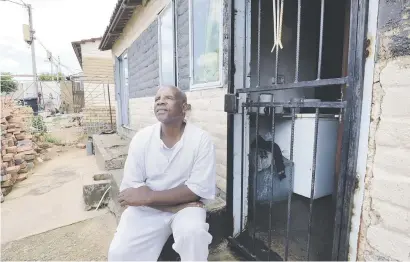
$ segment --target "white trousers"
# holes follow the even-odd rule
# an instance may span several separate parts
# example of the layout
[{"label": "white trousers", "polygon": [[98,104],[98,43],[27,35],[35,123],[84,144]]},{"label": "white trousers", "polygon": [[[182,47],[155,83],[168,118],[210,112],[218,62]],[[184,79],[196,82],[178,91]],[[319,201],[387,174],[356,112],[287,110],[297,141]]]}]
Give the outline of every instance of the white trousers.
[{"label": "white trousers", "polygon": [[116,232],[109,249],[108,258],[109,261],[157,261],[164,245],[170,235],[173,234],[175,242],[172,247],[180,256],[182,261],[206,261],[208,257],[208,245],[212,242],[212,237],[208,232],[209,226],[206,222],[206,213],[205,209],[198,207],[189,207],[182,210],[175,214],[161,211],[146,207],[128,207],[123,213]]}]

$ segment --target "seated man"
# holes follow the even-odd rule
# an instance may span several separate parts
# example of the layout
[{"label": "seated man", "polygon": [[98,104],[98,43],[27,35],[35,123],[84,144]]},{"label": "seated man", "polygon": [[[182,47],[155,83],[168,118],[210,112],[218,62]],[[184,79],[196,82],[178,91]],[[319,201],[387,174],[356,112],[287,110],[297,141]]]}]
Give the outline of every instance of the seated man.
[{"label": "seated man", "polygon": [[159,123],[141,130],[132,139],[124,169],[124,176],[120,188],[119,201],[122,206],[129,206],[123,213],[115,235],[110,247],[108,256],[108,260],[138,260],[153,261],[157,260],[168,237],[173,234],[175,242],[172,247],[180,256],[182,261],[206,261],[208,256],[208,246],[213,238],[208,232],[209,226],[206,222],[206,212],[203,205],[204,201],[214,199],[216,186],[215,157],[215,150],[211,139],[205,131],[184,120],[187,107],[187,99],[184,93],[174,86],[161,86],[155,97],[154,111]]}]

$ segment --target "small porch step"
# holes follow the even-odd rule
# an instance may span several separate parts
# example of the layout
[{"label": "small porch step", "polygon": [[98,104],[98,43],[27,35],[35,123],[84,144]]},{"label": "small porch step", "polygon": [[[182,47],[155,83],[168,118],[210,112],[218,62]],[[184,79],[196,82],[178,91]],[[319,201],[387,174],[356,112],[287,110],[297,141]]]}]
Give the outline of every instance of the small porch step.
[{"label": "small porch step", "polygon": [[118,134],[103,134],[99,135],[92,135],[93,142],[94,152],[99,168],[103,170],[111,170],[120,169],[124,167],[125,161],[128,154],[128,148],[130,141],[126,139],[121,138]]}]

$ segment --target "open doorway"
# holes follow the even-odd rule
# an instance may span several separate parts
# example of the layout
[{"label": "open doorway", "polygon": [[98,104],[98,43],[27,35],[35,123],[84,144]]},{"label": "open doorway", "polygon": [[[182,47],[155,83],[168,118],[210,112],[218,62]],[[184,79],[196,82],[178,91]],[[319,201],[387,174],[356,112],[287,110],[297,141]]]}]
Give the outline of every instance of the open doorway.
[{"label": "open doorway", "polygon": [[335,234],[339,226],[336,218],[342,211],[337,198],[345,197],[341,191],[340,165],[343,156],[341,138],[348,136],[343,128],[347,105],[345,92],[348,79],[349,35],[351,31],[350,20],[350,0],[333,1],[317,0],[310,1],[292,0],[274,0],[270,1],[249,1],[247,9],[249,40],[247,46],[249,54],[246,77],[249,85],[236,90],[242,103],[238,111],[241,116],[242,130],[237,129],[233,132],[241,133],[243,162],[236,170],[241,170],[240,194],[234,195],[234,199],[240,199],[240,229],[233,241],[251,258],[261,260],[331,260],[334,256]]}]

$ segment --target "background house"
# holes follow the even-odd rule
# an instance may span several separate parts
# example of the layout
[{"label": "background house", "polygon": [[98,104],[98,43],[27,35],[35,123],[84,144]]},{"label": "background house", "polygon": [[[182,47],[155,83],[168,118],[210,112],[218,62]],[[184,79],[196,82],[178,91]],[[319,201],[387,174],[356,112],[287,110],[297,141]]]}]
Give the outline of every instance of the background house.
[{"label": "background house", "polygon": [[[138,130],[155,122],[153,111],[153,97],[159,84],[174,84],[185,90],[192,108],[190,119],[211,134],[217,147],[217,161],[218,185],[222,196],[226,198],[229,218],[226,227],[233,228],[231,236],[250,252],[259,251],[256,255],[264,258],[263,248],[252,249],[253,236],[270,246],[281,258],[299,260],[315,259],[408,260],[410,247],[409,204],[408,176],[410,169],[408,163],[408,96],[409,74],[408,24],[410,8],[408,1],[348,0],[330,4],[325,1],[313,1],[301,8],[303,1],[285,1],[282,37],[283,51],[271,52],[274,41],[274,30],[272,4],[279,1],[153,0],[149,1],[119,0],[99,46],[101,50],[112,50],[115,67],[118,133],[129,138]],[[343,122],[336,118],[344,112],[335,107],[321,111],[338,124],[326,144],[334,143],[330,164],[325,173],[331,178],[326,182],[331,191],[316,199],[310,198],[312,173],[317,172],[310,166],[303,171],[310,178],[299,184],[310,191],[302,197],[292,192],[293,201],[277,201],[270,210],[253,204],[248,191],[256,174],[248,158],[251,136],[256,136],[256,122],[268,131],[272,124],[266,116],[256,117],[258,111],[250,109],[242,116],[239,107],[228,115],[224,112],[224,94],[233,94],[239,105],[247,100],[258,101],[258,87],[270,93],[275,88],[284,88],[274,94],[275,102],[286,103],[293,98],[322,99],[316,105],[339,105],[351,112]],[[313,134],[315,111],[308,111],[311,115],[309,132]],[[291,128],[288,124],[284,137],[290,141]],[[289,148],[283,151],[285,158],[291,158]],[[315,151],[309,149],[309,160]],[[336,147],[344,152],[334,152]],[[309,249],[312,256],[305,256]],[[308,139],[314,145],[313,136]],[[298,11],[302,21],[298,21]],[[342,99],[346,104],[338,104]],[[254,211],[259,208],[259,216]],[[325,136],[317,135],[319,140]]]},{"label": "background house", "polygon": [[113,64],[111,52],[105,51],[100,51],[98,48],[102,38],[91,38],[72,42],[72,46],[83,72],[80,74],[72,77],[73,85],[73,99],[83,99],[82,103],[77,102],[74,104],[84,104],[82,110],[84,117],[83,121],[89,134],[99,133],[102,129],[115,129],[115,124],[116,120],[115,113],[116,104],[115,99],[115,92]]}]

